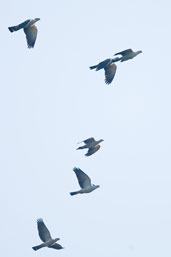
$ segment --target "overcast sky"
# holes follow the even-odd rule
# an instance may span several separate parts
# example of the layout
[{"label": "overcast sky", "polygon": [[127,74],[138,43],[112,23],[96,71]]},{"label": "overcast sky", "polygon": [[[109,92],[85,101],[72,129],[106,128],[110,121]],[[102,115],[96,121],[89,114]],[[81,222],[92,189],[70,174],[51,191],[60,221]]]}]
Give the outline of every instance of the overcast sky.
[{"label": "overcast sky", "polygon": [[[171,30],[170,1],[138,0],[73,1],[7,0],[1,4],[1,72],[0,95],[0,124],[1,216],[0,222],[1,230],[1,257],[12,257],[56,256],[65,257],[153,257],[171,257],[171,171],[170,167],[171,123],[171,103],[170,62]],[[108,87],[104,82],[104,71],[90,71],[89,67],[127,48],[144,51],[132,60],[122,63],[117,63],[118,68],[114,81]],[[43,218],[53,237],[59,237],[64,250],[42,249],[36,253],[31,248],[41,242],[38,235],[36,221],[39,217]],[[24,32],[9,33],[8,28],[25,20],[37,17],[41,20],[37,22],[38,36],[34,49],[28,50]],[[72,169],[76,166],[80,168],[90,176],[94,184],[99,184],[100,188],[87,195],[70,196],[69,192],[80,189]],[[84,156],[86,151],[76,151],[77,142],[93,136],[97,139],[104,139],[98,152],[88,158]]]}]

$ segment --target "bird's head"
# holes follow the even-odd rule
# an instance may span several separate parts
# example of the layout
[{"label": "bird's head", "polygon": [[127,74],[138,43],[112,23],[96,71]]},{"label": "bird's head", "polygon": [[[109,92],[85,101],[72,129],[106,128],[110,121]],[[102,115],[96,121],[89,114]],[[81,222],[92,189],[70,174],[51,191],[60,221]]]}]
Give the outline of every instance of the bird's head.
[{"label": "bird's head", "polygon": [[54,239],[56,243],[58,241],[61,239],[59,238],[56,238]]},{"label": "bird's head", "polygon": [[136,52],[137,54],[137,55],[143,52],[141,50]]},{"label": "bird's head", "polygon": [[35,22],[39,21],[41,19],[39,18],[35,18]]},{"label": "bird's head", "polygon": [[93,187],[95,188],[99,188],[100,186],[101,185],[96,185],[92,184]]}]

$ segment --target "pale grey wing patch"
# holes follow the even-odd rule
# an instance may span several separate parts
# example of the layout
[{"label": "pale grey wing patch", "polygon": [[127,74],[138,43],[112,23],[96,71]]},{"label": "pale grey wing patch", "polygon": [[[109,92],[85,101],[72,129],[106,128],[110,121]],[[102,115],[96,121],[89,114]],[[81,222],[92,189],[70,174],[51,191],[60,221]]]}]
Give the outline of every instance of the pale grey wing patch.
[{"label": "pale grey wing patch", "polygon": [[60,244],[56,243],[48,247],[51,248],[59,250],[64,248],[60,245]]},{"label": "pale grey wing patch", "polygon": [[37,27],[34,25],[30,26],[28,28],[24,28],[24,31],[26,35],[26,37],[28,48],[32,48],[34,47],[37,36]]},{"label": "pale grey wing patch", "polygon": [[44,225],[43,219],[38,219],[37,221],[37,225],[40,239],[44,242],[49,241],[51,238],[52,240],[52,238],[48,229],[45,224]]},{"label": "pale grey wing patch", "polygon": [[128,54],[133,53],[132,49],[127,49],[125,50],[117,53],[114,55],[122,55],[123,56]]},{"label": "pale grey wing patch", "polygon": [[108,65],[105,69],[105,82],[106,84],[110,84],[113,80],[117,69],[117,65],[116,67],[115,63],[112,63]]},{"label": "pale grey wing patch", "polygon": [[95,142],[95,141],[94,137],[90,137],[92,138],[89,138],[83,141],[85,144],[89,144],[90,143]]},{"label": "pale grey wing patch", "polygon": [[82,189],[86,187],[91,185],[91,180],[88,175],[84,173],[81,169],[75,167],[73,170],[75,173],[77,177],[78,181],[79,184]]},{"label": "pale grey wing patch", "polygon": [[96,152],[100,149],[100,145],[98,145],[92,148],[89,148],[88,152],[84,155],[86,156],[90,156]]}]

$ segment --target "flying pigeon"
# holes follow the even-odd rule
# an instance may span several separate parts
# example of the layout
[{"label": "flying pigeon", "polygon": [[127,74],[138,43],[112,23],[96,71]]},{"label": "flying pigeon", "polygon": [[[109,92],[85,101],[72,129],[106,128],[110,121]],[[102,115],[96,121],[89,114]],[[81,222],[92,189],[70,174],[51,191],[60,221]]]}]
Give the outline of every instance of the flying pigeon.
[{"label": "flying pigeon", "polygon": [[[85,149],[85,148],[89,148],[87,154],[86,152],[85,156],[89,156],[93,154],[99,150],[100,148],[100,147],[99,143],[104,141],[105,140],[101,139],[97,141],[92,137],[87,139],[83,141],[81,141],[85,143],[86,144],[82,146],[77,148],[76,150]],[[79,143],[81,143],[80,141]]]},{"label": "flying pigeon", "polygon": [[132,49],[129,49],[122,51],[115,54],[114,55],[114,56],[118,55],[122,55],[122,57],[120,59],[121,62],[123,62],[133,58],[139,54],[143,52],[142,51],[138,51],[134,52]]},{"label": "flying pigeon", "polygon": [[64,248],[59,244],[57,243],[56,242],[61,239],[57,238],[53,239],[52,238],[48,229],[45,224],[44,225],[43,219],[38,219],[37,222],[37,226],[39,234],[40,239],[44,242],[43,243],[39,245],[32,247],[35,251],[39,250],[40,248],[47,247],[59,250]]},{"label": "flying pigeon", "polygon": [[28,48],[32,48],[34,47],[37,36],[37,27],[35,25],[36,22],[40,20],[40,18],[37,18],[33,19],[29,19],[20,24],[15,26],[9,27],[8,28],[10,32],[19,31],[17,30],[23,29],[25,34],[26,34],[26,37]]},{"label": "flying pigeon", "polygon": [[75,173],[77,177],[79,185],[80,185],[81,189],[81,190],[73,192],[70,193],[71,196],[78,194],[89,193],[100,187],[101,186],[97,185],[91,184],[91,180],[88,175],[84,173],[81,169],[77,168],[74,168],[73,170]]},{"label": "flying pigeon", "polygon": [[96,65],[88,67],[92,70],[92,69],[96,69],[96,71],[101,70],[99,69],[104,69],[105,71],[105,82],[106,84],[110,84],[113,80],[117,69],[117,67],[115,63],[116,62],[121,60],[121,58],[117,57],[112,59],[107,59],[103,61]]}]

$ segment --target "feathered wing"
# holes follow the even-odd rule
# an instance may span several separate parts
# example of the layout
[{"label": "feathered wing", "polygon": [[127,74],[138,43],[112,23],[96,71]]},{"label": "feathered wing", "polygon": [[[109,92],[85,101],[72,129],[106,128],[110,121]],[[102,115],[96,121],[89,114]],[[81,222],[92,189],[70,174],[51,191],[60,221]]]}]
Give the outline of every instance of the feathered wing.
[{"label": "feathered wing", "polygon": [[82,189],[87,187],[91,185],[91,180],[88,175],[84,173],[81,169],[77,168],[74,168],[73,170],[75,173],[77,177],[78,181],[79,184]]},{"label": "feathered wing", "polygon": [[9,31],[12,32],[17,31],[21,29],[24,29],[26,25],[27,27],[28,23],[29,25],[30,19],[27,20],[23,22],[18,25],[10,27],[8,27]]},{"label": "feathered wing", "polygon": [[114,55],[122,55],[123,56],[127,54],[133,53],[132,49],[127,49],[125,50],[117,53]]},{"label": "feathered wing", "polygon": [[48,229],[45,224],[44,225],[43,219],[38,219],[37,221],[37,225],[40,239],[44,242],[49,241],[51,238],[52,240],[52,238]]},{"label": "feathered wing", "polygon": [[37,36],[37,27],[35,25],[31,25],[33,26],[30,26],[26,28],[24,28],[24,31],[26,35],[26,37],[28,48],[32,48],[34,47]]},{"label": "feathered wing", "polygon": [[111,61],[111,59],[107,59],[103,61],[98,64],[96,70],[97,71],[106,67]]},{"label": "feathered wing", "polygon": [[95,141],[94,137],[92,137],[87,139],[81,142],[85,142],[83,143],[88,144],[94,142],[95,142]]},{"label": "feathered wing", "polygon": [[105,82],[106,84],[110,84],[114,78],[117,68],[118,67],[114,64],[116,63],[113,63],[109,64],[107,67],[106,65],[105,72]]},{"label": "feathered wing", "polygon": [[86,156],[90,156],[96,152],[100,149],[100,145],[98,145],[92,148],[89,148],[88,152],[84,155]]},{"label": "feathered wing", "polygon": [[101,69],[105,68],[105,66],[109,64],[111,61],[111,59],[107,59],[103,61],[96,65],[88,67],[91,69],[95,69],[96,67],[96,71],[97,71]]}]

